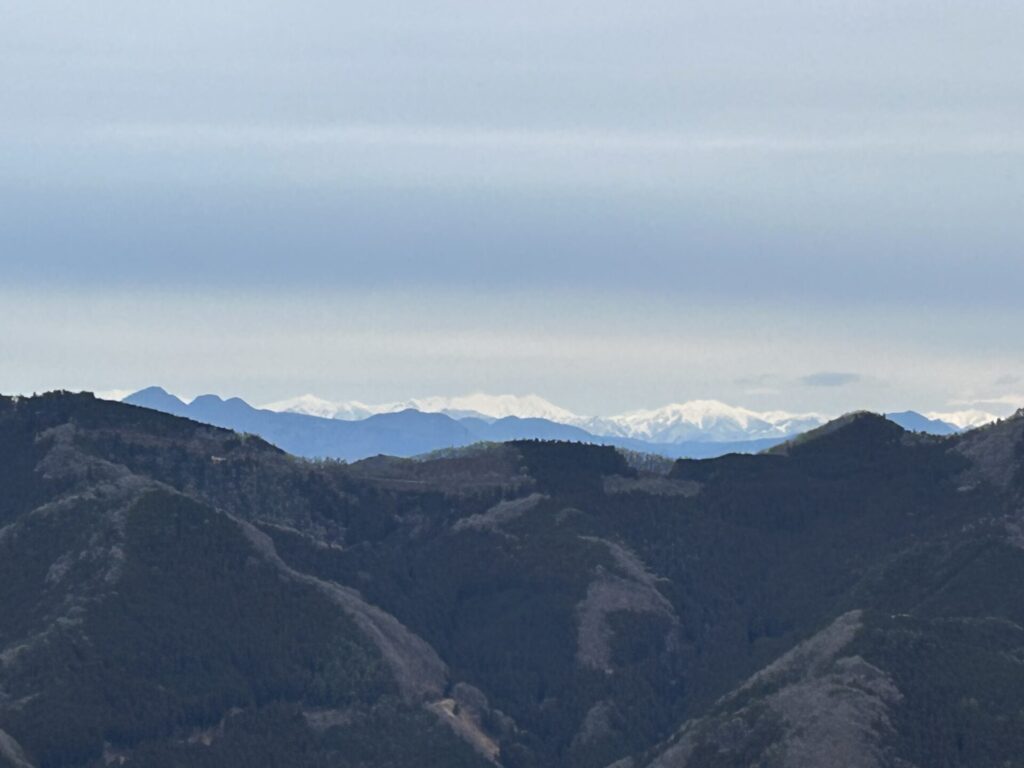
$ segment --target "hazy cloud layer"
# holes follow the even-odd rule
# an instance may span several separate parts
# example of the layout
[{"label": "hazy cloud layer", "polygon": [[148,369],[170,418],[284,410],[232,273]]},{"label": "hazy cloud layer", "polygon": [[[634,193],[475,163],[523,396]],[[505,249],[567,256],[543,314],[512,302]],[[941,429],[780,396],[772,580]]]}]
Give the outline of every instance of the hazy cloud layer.
[{"label": "hazy cloud layer", "polygon": [[[981,385],[1019,373],[1019,345],[995,324],[1022,327],[1024,217],[1019,212],[1024,174],[1024,5],[1000,0],[984,3],[708,0],[699,2],[462,2],[154,2],[18,0],[4,4],[0,38],[0,288],[16,299],[60,294],[82,310],[61,332],[83,335],[96,359],[121,366],[103,388],[124,386],[134,349],[165,348],[195,369],[184,391],[222,382],[230,358],[239,384],[287,395],[319,382],[334,395],[364,386],[339,368],[403,380],[422,395],[485,379],[486,341],[546,358],[542,366],[494,368],[486,388],[572,392],[588,372],[604,382],[594,396],[629,407],[690,395],[770,400],[790,396],[803,372],[858,370],[864,378],[841,387],[803,386],[800,398],[863,405],[903,392],[909,400],[1003,396],[1014,384]],[[184,349],[213,343],[175,313],[208,297],[252,314],[268,294],[290,307],[310,293],[313,308],[341,302],[365,311],[359,335],[344,335],[349,326],[308,327],[284,318],[226,356],[186,356]],[[63,344],[51,316],[0,328],[5,367],[20,387],[62,384],[51,357]],[[633,376],[610,376],[620,350],[606,332],[638,326],[648,337],[631,343],[678,368],[635,354]],[[463,320],[464,344],[442,334],[422,339],[423,313]],[[109,310],[132,293],[166,297],[114,322]],[[259,355],[285,355],[298,368],[288,386],[255,382],[281,373]],[[934,360],[945,349],[950,358],[900,382],[898,367],[909,359]],[[421,343],[437,344],[449,357],[442,372],[420,364]],[[457,315],[449,299],[479,308],[476,316]],[[776,383],[735,384],[766,371]],[[104,336],[117,325],[142,331]]]},{"label": "hazy cloud layer", "polygon": [[[265,403],[308,392],[338,400],[383,401],[470,391],[536,393],[579,413],[612,413],[698,398],[714,398],[763,410],[778,408],[836,413],[860,407],[884,411],[949,409],[950,400],[993,399],[991,390],[976,387],[1022,365],[1013,353],[1018,327],[1006,313],[966,312],[927,322],[909,314],[852,323],[857,313],[830,315],[808,328],[804,309],[761,306],[748,315],[741,304],[685,305],[651,296],[562,292],[495,296],[448,290],[426,295],[407,292],[371,292],[235,295],[223,292],[187,294],[146,290],[108,294],[103,300],[70,291],[0,292],[0,392],[24,392],[49,388],[136,389],[156,382],[187,397],[210,391]],[[850,366],[872,374],[844,387],[802,387],[793,375],[810,361],[829,367]],[[756,390],[738,381],[749,370],[763,371],[775,385]],[[1008,401],[992,412],[1010,412],[1014,404]]]},{"label": "hazy cloud layer", "polygon": [[7,3],[0,39],[2,119],[0,123],[0,247],[8,280],[201,286],[451,284],[489,289],[556,285],[649,288],[699,295],[800,297],[809,294],[847,302],[868,293],[885,301],[968,301],[971,291],[1011,302],[1024,277],[1018,246],[1024,235],[1018,204],[1024,157],[1024,56],[1016,32],[1024,26],[1024,8],[1016,3],[957,4],[861,2],[624,2],[482,4],[448,0],[440,3],[228,2],[133,3],[105,0],[85,4],[46,1]]}]

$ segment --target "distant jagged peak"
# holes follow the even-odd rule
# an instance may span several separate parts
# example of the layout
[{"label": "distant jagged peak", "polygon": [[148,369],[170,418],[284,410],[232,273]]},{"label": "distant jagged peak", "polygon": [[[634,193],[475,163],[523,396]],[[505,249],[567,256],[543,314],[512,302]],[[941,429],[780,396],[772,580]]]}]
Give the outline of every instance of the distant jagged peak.
[{"label": "distant jagged peak", "polygon": [[448,413],[454,415],[461,413],[476,414],[495,419],[505,418],[511,416],[522,418],[543,418],[560,423],[575,424],[581,420],[580,416],[569,410],[556,405],[536,394],[517,395],[511,394],[492,395],[480,392],[452,397],[439,396],[413,399],[407,402],[410,406],[422,411]]},{"label": "distant jagged peak", "polygon": [[219,405],[229,405],[235,408],[252,408],[243,399],[234,396],[226,397],[213,393],[204,393],[189,399],[172,394],[162,387],[158,386],[150,386],[123,397],[120,401],[129,404],[142,406],[174,413],[176,409],[188,407],[193,408],[201,408]]},{"label": "distant jagged peak", "polygon": [[127,404],[150,408],[180,415],[180,411],[186,407],[186,401],[170,393],[160,386],[149,386],[123,398],[122,402]]},{"label": "distant jagged peak", "polygon": [[223,398],[219,395],[214,393],[207,393],[196,396],[191,402],[190,405],[201,405],[209,403],[222,403],[234,401],[244,402],[239,398],[235,397],[227,399]]},{"label": "distant jagged peak", "polygon": [[224,398],[216,394],[204,394],[196,397],[189,403],[189,407],[193,412],[201,413],[207,409],[212,409],[216,412],[222,412],[226,409],[237,412],[247,412],[256,410],[244,400],[238,397],[232,397]]},{"label": "distant jagged peak", "polygon": [[181,400],[178,396],[173,395],[161,386],[154,385],[143,388],[126,396],[135,398],[148,397],[170,397]]},{"label": "distant jagged peak", "polygon": [[912,432],[922,432],[935,435],[944,436],[956,434],[962,431],[961,427],[951,422],[938,419],[933,419],[913,410],[897,412],[886,412],[885,417]]}]

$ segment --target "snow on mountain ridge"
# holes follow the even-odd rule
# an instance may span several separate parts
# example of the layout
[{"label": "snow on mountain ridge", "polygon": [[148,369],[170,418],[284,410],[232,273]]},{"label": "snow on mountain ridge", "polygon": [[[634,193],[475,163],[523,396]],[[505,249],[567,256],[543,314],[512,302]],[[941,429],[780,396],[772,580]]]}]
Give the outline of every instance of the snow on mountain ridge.
[{"label": "snow on mountain ridge", "polygon": [[942,413],[938,412],[928,412],[924,414],[927,418],[942,421],[953,425],[962,430],[971,429],[988,424],[997,420],[998,416],[988,412],[977,410],[964,410],[960,411]]},{"label": "snow on mountain ridge", "polygon": [[259,408],[280,412],[293,412],[322,417],[349,420],[361,419],[374,414],[389,413],[412,409],[427,413],[444,413],[457,418],[472,416],[497,419],[513,416],[521,418],[543,418],[560,423],[573,424],[582,421],[581,417],[534,394],[522,396],[512,395],[489,395],[482,392],[452,397],[437,396],[405,400],[372,405],[357,401],[333,402],[314,395],[306,395],[263,405]]},{"label": "snow on mountain ridge", "polygon": [[[435,396],[369,405],[360,401],[332,401],[309,394],[265,404],[258,408],[278,412],[288,412],[349,421],[361,420],[373,415],[412,409],[430,413],[443,413],[457,419],[469,416],[493,420],[509,417],[537,418],[581,428],[597,436],[631,438],[653,443],[674,443],[691,441],[727,442],[791,436],[815,428],[830,418],[819,413],[794,413],[778,410],[760,412],[707,399],[668,404],[660,408],[635,410],[612,416],[600,417],[583,416],[556,405],[537,395],[491,395],[479,392],[455,397]],[[996,421],[998,415],[979,410],[962,410],[950,412],[926,412],[925,417],[950,424],[961,430],[970,429]],[[96,393],[100,398],[119,400],[125,395],[124,389]]]},{"label": "snow on mountain ridge", "polygon": [[636,410],[608,417],[586,417],[556,405],[537,395],[493,395],[474,393],[469,395],[449,397],[436,396],[372,405],[357,401],[333,402],[309,395],[260,406],[268,410],[297,412],[329,418],[360,419],[373,414],[394,412],[411,408],[425,412],[439,412],[458,418],[469,416],[497,419],[513,416],[520,418],[541,418],[558,423],[580,427],[598,436],[617,436],[666,443],[689,440],[725,441],[787,436],[818,426],[826,421],[826,417],[811,413],[798,414],[781,411],[758,412],[712,400],[697,400],[670,404],[660,408]]},{"label": "snow on mountain ridge", "polygon": [[663,443],[696,440],[721,441],[781,437],[822,424],[827,419],[819,414],[794,414],[782,411],[758,412],[746,408],[729,405],[716,400],[695,400],[682,403],[674,403],[658,409],[633,411],[606,419],[613,427],[615,434]]},{"label": "snow on mountain ridge", "polygon": [[320,417],[347,420],[359,420],[380,412],[377,406],[371,406],[358,401],[340,402],[333,402],[311,394],[307,394],[296,397],[259,406],[261,409],[279,412],[289,412]]},{"label": "snow on mountain ridge", "polygon": [[490,395],[483,393],[474,393],[469,395],[450,397],[431,397],[408,400],[409,406],[425,412],[460,413],[478,414],[491,418],[498,419],[513,416],[521,418],[543,418],[560,423],[572,424],[580,420],[579,416],[568,410],[555,405],[538,395],[530,394],[524,396],[510,395]]}]

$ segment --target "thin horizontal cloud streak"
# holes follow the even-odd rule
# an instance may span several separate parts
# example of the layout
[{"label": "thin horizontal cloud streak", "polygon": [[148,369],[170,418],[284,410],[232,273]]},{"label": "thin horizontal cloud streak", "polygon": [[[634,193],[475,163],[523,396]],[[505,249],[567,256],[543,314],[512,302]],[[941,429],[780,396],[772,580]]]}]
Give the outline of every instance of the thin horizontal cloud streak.
[{"label": "thin horizontal cloud streak", "polygon": [[74,139],[89,142],[118,142],[148,145],[210,145],[224,147],[262,147],[268,149],[290,149],[306,146],[340,149],[365,146],[523,151],[622,152],[675,154],[733,152],[800,154],[887,152],[918,154],[1024,154],[1024,132],[966,134],[958,132],[924,135],[919,132],[858,134],[772,133],[706,133],[529,129],[438,125],[367,124],[309,124],[301,125],[189,123],[114,123],[93,127],[76,134]]},{"label": "thin horizontal cloud streak", "polygon": [[1024,407],[1024,393],[1019,392],[999,395],[983,396],[972,398],[960,398],[949,400],[950,405],[971,407],[972,408],[997,408],[999,407],[1020,408]]}]

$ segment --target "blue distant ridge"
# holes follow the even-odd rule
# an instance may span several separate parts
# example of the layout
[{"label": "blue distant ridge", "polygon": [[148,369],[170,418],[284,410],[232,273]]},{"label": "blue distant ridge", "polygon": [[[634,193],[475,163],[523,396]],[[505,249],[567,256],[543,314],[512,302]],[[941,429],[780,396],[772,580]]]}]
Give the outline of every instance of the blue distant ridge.
[{"label": "blue distant ridge", "polygon": [[[653,443],[631,438],[595,435],[583,429],[541,418],[522,418],[511,416],[491,421],[475,417],[454,418],[443,413],[428,413],[410,409],[398,412],[377,414],[361,420],[350,421],[259,409],[236,397],[225,399],[213,394],[201,395],[188,404],[155,385],[139,391],[123,399],[125,403],[160,411],[240,432],[254,434],[294,455],[307,458],[328,458],[352,461],[378,455],[410,457],[445,448],[460,447],[483,441],[500,442],[525,439],[556,440],[610,445],[673,458],[712,458],[729,453],[756,453],[782,443],[791,436],[728,442],[687,441],[676,443]],[[927,418],[913,411],[886,415],[890,420],[907,430],[942,435],[954,434],[959,430],[951,424]]]}]

